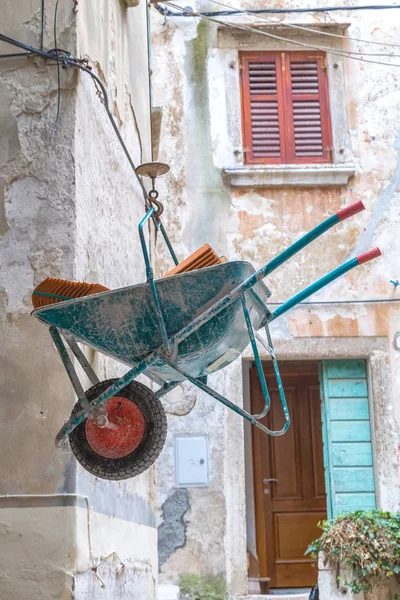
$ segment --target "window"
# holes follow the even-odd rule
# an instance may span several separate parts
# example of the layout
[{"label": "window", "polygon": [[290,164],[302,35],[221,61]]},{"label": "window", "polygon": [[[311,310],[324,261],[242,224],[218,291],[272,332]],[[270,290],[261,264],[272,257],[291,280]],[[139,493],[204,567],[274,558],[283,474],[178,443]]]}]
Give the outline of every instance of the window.
[{"label": "window", "polygon": [[295,164],[332,163],[332,141],[327,74],[324,54],[316,52],[260,52],[240,52],[242,115],[244,158],[245,164]]}]

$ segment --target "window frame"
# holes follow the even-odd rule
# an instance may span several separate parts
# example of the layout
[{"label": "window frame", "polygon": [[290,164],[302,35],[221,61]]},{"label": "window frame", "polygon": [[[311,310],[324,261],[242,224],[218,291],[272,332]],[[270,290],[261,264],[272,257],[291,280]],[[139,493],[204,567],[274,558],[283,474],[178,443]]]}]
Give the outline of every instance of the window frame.
[{"label": "window frame", "polygon": [[[332,118],[330,109],[329,86],[326,62],[326,53],[318,51],[279,51],[251,50],[253,51],[239,51],[240,79],[240,98],[243,148],[245,165],[320,164],[333,164]],[[281,157],[262,157],[254,158],[252,140],[252,123],[250,105],[250,99],[249,62],[271,62],[271,57],[275,60],[277,79],[277,91],[273,95],[278,105],[279,130]],[[292,56],[303,62],[318,62],[318,97],[321,114],[321,129],[323,149],[323,155],[312,157],[296,157],[295,148],[293,113],[293,100],[307,100],[307,94],[298,94],[299,98],[294,98],[291,82],[291,66]],[[271,100],[268,95],[264,95],[264,99]]]}]

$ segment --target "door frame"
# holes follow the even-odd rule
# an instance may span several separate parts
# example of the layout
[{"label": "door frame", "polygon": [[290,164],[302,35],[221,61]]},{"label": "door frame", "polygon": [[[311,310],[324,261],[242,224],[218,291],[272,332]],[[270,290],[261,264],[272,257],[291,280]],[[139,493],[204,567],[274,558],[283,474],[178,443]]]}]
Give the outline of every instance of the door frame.
[{"label": "door frame", "polygon": [[[400,439],[397,422],[393,414],[392,375],[389,359],[390,351],[388,338],[379,336],[369,337],[332,337],[312,338],[304,337],[276,340],[275,349],[278,360],[311,360],[320,361],[332,359],[365,359],[367,364],[372,442],[375,465],[380,465],[379,471],[375,469],[377,508],[394,511],[400,503],[400,488],[397,484],[398,472],[398,450]],[[247,549],[251,557],[249,562],[253,564],[257,561],[253,466],[251,425],[245,422],[244,429],[245,463],[246,509]],[[249,369],[254,358],[249,347],[244,353],[242,363],[243,389],[243,403],[246,410],[250,410],[250,386]],[[263,348],[259,348],[262,361],[268,361],[269,357]],[[388,481],[396,482],[393,486],[386,485]],[[382,443],[375,444],[376,439]]]},{"label": "door frame", "polygon": [[[273,523],[273,513],[265,509],[265,498],[263,492],[263,487],[260,483],[265,472],[266,466],[261,453],[256,451],[253,455],[253,479],[254,497],[256,544],[258,559],[258,576],[273,578],[274,568],[274,558],[268,554],[268,548],[272,546],[268,542],[269,537],[272,533]],[[304,381],[314,380],[321,399],[320,371],[321,361],[308,359],[295,361],[291,360],[281,361],[281,374],[283,379],[288,378],[286,385],[289,385],[288,381],[298,378]],[[306,512],[327,513],[328,502],[327,493],[325,492],[324,509],[309,508]],[[321,440],[320,457],[322,463],[324,459],[322,441],[322,402],[320,402],[321,430]],[[296,413],[299,418],[303,419],[305,414],[308,415],[310,432],[312,428],[312,418],[307,410],[304,414]],[[254,368],[254,360],[249,364],[249,369]],[[270,366],[271,362],[263,361],[264,365]],[[259,410],[259,408],[252,407],[252,412]],[[252,444],[254,440],[254,428],[252,434]],[[303,499],[303,505],[307,503],[307,499]],[[320,521],[320,516],[316,518],[316,522]],[[259,440],[257,445],[262,442],[260,438],[256,438]],[[304,588],[305,584],[298,587]],[[326,489],[325,475],[324,482]],[[322,502],[322,497],[318,500]],[[294,587],[288,585],[285,587]],[[300,464],[305,467],[304,463]]]}]

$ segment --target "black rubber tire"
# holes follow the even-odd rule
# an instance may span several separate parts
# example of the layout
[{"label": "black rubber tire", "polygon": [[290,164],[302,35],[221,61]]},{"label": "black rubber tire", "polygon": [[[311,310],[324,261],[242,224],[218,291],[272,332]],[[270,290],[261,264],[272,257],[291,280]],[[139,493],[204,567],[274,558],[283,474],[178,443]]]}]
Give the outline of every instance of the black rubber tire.
[{"label": "black rubber tire", "polygon": [[[145,430],[143,438],[138,447],[128,455],[122,458],[112,459],[101,456],[94,451],[89,444],[86,437],[85,421],[75,428],[69,436],[70,447],[75,457],[85,470],[100,478],[110,480],[121,480],[134,477],[147,470],[156,460],[160,454],[165,443],[167,432],[167,421],[164,409],[160,401],[148,387],[138,382],[134,381],[121,390],[117,395],[126,398],[136,404],[142,412],[145,423]],[[90,403],[117,380],[112,379],[97,383],[85,393]],[[77,402],[71,414],[74,415],[83,408]]]}]

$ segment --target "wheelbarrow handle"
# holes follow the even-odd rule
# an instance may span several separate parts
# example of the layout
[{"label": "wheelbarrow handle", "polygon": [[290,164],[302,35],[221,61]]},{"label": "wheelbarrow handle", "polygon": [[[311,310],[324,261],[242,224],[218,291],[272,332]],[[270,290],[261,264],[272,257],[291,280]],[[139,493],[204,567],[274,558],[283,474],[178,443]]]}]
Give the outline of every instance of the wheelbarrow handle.
[{"label": "wheelbarrow handle", "polygon": [[357,201],[351,205],[340,210],[336,213],[336,215],[340,221],[344,221],[346,219],[351,217],[365,209],[365,207],[362,201]]},{"label": "wheelbarrow handle", "polygon": [[227,307],[246,292],[252,289],[257,283],[263,279],[288,259],[336,224],[345,219],[361,211],[365,208],[362,202],[358,201],[346,209],[339,211],[327,219],[311,231],[302,237],[267,264],[262,267],[243,282],[197,317],[193,319],[191,323],[173,336],[170,340],[172,344],[177,344],[181,342],[192,333]]},{"label": "wheelbarrow handle", "polygon": [[381,256],[381,252],[379,248],[375,248],[350,260],[332,271],[309,286],[291,298],[273,311],[269,319],[269,322],[277,318],[301,302],[327,285],[357,266]]},{"label": "wheelbarrow handle", "polygon": [[379,248],[375,248],[362,254],[356,257],[358,264],[363,264],[378,257],[382,254],[380,249]]},{"label": "wheelbarrow handle", "polygon": [[301,250],[323,234],[335,225],[347,219],[364,210],[366,208],[361,200],[351,205],[340,210],[318,225],[287,248],[266,265],[259,270],[264,273],[262,277],[265,277]]}]

